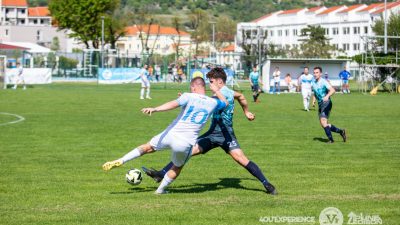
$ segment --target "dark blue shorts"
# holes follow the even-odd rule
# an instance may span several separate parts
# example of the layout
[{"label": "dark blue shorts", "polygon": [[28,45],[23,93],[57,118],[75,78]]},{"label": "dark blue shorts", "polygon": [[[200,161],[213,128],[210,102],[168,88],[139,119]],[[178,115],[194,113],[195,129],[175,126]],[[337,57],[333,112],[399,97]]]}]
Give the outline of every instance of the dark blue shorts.
[{"label": "dark blue shorts", "polygon": [[332,108],[332,101],[330,100],[326,102],[319,103],[319,118],[324,118],[328,119]]},{"label": "dark blue shorts", "polygon": [[252,86],[252,91],[254,92],[258,92],[260,89],[258,84]]},{"label": "dark blue shorts", "polygon": [[209,131],[208,131],[197,139],[197,144],[201,147],[202,151],[203,152],[200,153],[205,154],[209,151],[217,147],[221,147],[228,155],[230,151],[237,149],[240,149],[240,146],[237,140],[232,127],[227,127],[223,125],[222,126],[216,125],[220,127],[216,128],[216,126],[211,126]]}]

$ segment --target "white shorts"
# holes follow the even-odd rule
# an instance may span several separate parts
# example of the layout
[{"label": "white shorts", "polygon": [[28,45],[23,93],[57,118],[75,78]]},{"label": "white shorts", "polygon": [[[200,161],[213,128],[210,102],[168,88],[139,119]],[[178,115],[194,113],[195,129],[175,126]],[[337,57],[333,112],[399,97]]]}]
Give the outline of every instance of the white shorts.
[{"label": "white shorts", "polygon": [[310,98],[312,93],[311,89],[305,89],[301,88],[303,89],[301,90],[303,98]]},{"label": "white shorts", "polygon": [[143,81],[142,79],[141,82],[142,88],[150,88],[150,84],[149,80]]},{"label": "white shorts", "polygon": [[172,152],[171,156],[171,160],[175,166],[180,167],[184,165],[189,159],[191,157],[192,147],[193,145],[179,137],[180,135],[177,134],[173,132],[169,132],[165,131],[153,137],[150,142],[150,145],[157,151],[163,150],[167,148],[170,148]]}]

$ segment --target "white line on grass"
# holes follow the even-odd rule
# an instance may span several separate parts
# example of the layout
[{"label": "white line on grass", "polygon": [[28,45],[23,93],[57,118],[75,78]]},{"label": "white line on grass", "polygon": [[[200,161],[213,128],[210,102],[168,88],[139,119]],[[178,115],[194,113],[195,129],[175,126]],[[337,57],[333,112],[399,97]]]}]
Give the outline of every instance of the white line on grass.
[{"label": "white line on grass", "polygon": [[13,116],[19,119],[13,121],[0,124],[0,126],[11,124],[13,124],[21,122],[25,120],[25,118],[21,116],[14,114],[4,112],[0,112],[0,114],[6,115]]}]

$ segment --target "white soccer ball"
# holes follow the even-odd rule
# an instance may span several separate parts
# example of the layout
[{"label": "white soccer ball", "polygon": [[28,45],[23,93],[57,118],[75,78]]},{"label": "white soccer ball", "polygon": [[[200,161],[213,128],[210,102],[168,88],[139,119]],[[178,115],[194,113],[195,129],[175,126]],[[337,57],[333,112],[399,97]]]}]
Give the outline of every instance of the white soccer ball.
[{"label": "white soccer ball", "polygon": [[138,169],[130,169],[126,174],[126,180],[129,184],[133,185],[137,185],[141,183],[142,181],[142,174],[140,170]]}]

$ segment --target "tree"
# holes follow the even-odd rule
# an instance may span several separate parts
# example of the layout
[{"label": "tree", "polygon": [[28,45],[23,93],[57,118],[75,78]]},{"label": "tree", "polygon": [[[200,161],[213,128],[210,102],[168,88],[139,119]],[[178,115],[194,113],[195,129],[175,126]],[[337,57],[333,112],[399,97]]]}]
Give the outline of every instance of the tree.
[{"label": "tree", "polygon": [[208,41],[210,36],[210,33],[209,18],[206,12],[206,11],[200,9],[196,9],[193,11],[188,15],[189,21],[186,25],[188,26],[191,31],[191,36],[195,44],[195,55],[199,55],[199,45],[201,42]]},{"label": "tree", "polygon": [[56,51],[60,50],[60,44],[59,39],[58,37],[54,37],[52,40],[52,42],[50,48],[52,51]]},{"label": "tree", "polygon": [[60,30],[72,30],[70,37],[76,38],[86,45],[86,48],[99,48],[100,46],[102,30],[101,25],[101,17],[105,16],[105,26],[109,28],[105,30],[106,42],[111,43],[112,46],[115,42],[123,33],[125,29],[121,24],[119,20],[113,18],[115,10],[119,9],[119,0],[52,0],[49,5],[49,9]]},{"label": "tree", "polygon": [[217,19],[216,24],[216,47],[219,48],[225,43],[234,41],[234,37],[236,30],[236,24],[233,20],[226,16],[222,16]]},{"label": "tree", "polygon": [[[400,36],[400,13],[395,14],[394,12],[389,18],[389,20],[387,26],[387,32],[388,36]],[[384,35],[384,21],[382,17],[379,21],[378,19],[372,29],[376,35]],[[399,48],[399,44],[400,40],[398,39],[388,39],[388,49],[391,50],[395,50]],[[382,46],[384,45],[384,39],[376,39],[378,40],[378,44]]]},{"label": "tree", "polygon": [[299,46],[302,51],[301,56],[305,57],[306,58],[331,58],[331,53],[335,50],[334,46],[329,44],[329,39],[325,37],[325,29],[318,25],[319,26],[314,26],[308,25],[307,27],[302,29],[301,32],[301,39],[298,40],[302,42],[303,43]]},{"label": "tree", "polygon": [[173,19],[173,25],[177,33],[178,38],[177,39],[173,38],[173,41],[176,48],[175,50],[176,52],[176,58],[178,61],[179,57],[180,48],[181,38],[181,21],[179,17],[175,16]]}]

